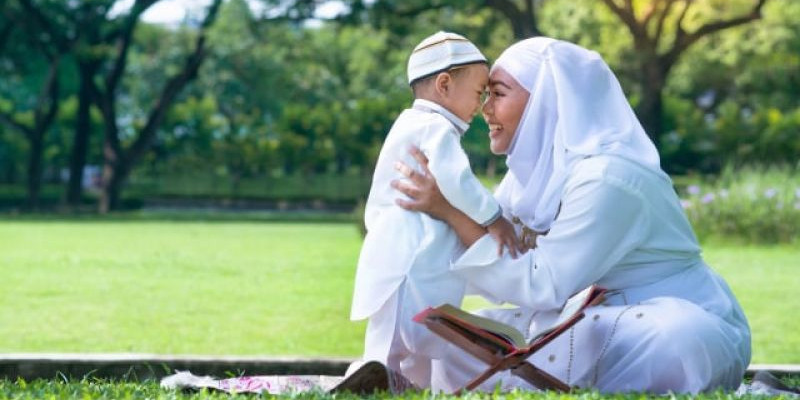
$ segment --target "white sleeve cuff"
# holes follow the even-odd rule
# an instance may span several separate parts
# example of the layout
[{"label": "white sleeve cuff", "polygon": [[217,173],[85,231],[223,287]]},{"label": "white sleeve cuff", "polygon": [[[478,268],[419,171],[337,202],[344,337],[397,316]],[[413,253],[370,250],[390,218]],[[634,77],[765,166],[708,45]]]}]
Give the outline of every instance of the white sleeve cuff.
[{"label": "white sleeve cuff", "polygon": [[497,210],[493,216],[484,222],[480,224],[481,226],[485,228],[487,227],[499,219],[502,215],[502,209],[498,206]]}]

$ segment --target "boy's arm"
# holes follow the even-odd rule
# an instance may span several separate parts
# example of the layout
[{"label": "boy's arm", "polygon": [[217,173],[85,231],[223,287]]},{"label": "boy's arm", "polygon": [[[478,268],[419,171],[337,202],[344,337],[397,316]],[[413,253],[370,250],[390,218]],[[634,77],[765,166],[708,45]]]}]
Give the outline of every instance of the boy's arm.
[{"label": "boy's arm", "polygon": [[501,208],[490,192],[480,182],[472,172],[468,158],[460,144],[460,139],[456,133],[442,124],[442,128],[438,126],[433,127],[422,141],[420,150],[429,158],[428,168],[436,180],[441,192],[450,203],[480,225],[486,227],[501,217]]}]

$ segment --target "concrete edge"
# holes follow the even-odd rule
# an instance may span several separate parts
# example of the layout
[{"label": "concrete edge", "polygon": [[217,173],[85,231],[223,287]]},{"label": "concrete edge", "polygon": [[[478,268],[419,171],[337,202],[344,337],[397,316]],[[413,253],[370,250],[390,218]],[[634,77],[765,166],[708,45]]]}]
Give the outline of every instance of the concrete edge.
[{"label": "concrete edge", "polygon": [[747,373],[751,375],[758,371],[765,371],[770,372],[776,375],[786,375],[791,374],[796,375],[800,375],[800,364],[752,364],[747,368]]},{"label": "concrete edge", "polygon": [[[19,353],[15,354],[0,354],[0,378],[14,380],[21,378],[27,381],[38,379],[67,379],[98,378],[124,380],[134,380],[159,379],[176,371],[189,371],[196,375],[208,375],[218,377],[249,375],[327,375],[342,376],[353,359],[347,358],[258,357],[201,355],[167,355],[118,353],[120,354],[42,354]],[[751,376],[758,371],[767,371],[777,376],[792,374],[800,374],[800,364],[751,364],[747,370],[746,376]]]}]

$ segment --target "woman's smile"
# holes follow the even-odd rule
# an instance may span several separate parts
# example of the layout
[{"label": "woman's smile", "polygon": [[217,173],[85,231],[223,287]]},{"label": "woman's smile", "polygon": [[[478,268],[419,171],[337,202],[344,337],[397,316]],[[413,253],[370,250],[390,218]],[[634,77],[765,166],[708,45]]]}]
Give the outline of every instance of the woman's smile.
[{"label": "woman's smile", "polygon": [[502,125],[498,124],[489,123],[488,125],[489,129],[489,137],[492,138],[496,138],[500,135],[502,134]]},{"label": "woman's smile", "polygon": [[520,85],[514,78],[501,68],[496,68],[491,71],[489,78],[489,94],[482,108],[484,118],[489,127],[490,149],[494,154],[507,154],[528,99],[530,93]]}]

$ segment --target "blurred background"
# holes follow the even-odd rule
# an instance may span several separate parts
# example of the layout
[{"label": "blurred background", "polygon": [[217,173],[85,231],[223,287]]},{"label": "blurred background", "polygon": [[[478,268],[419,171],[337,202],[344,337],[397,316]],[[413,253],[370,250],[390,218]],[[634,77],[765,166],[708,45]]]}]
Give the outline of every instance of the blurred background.
[{"label": "blurred background", "polygon": [[[493,59],[510,43],[536,34],[570,40],[599,52],[615,70],[641,120],[661,152],[663,166],[674,178],[680,190],[700,178],[719,177],[728,169],[776,167],[797,170],[800,139],[800,3],[789,0],[583,0],[394,1],[390,0],[228,0],[224,1],[132,0],[5,0],[0,7],[0,206],[5,211],[105,212],[153,207],[201,207],[353,209],[367,194],[371,172],[384,137],[396,115],[412,101],[405,79],[406,56],[418,41],[440,29],[465,34]],[[504,161],[488,152],[485,122],[478,115],[464,141],[476,172],[490,181],[504,172]],[[800,195],[789,188],[785,208],[800,208]]]}]

